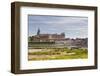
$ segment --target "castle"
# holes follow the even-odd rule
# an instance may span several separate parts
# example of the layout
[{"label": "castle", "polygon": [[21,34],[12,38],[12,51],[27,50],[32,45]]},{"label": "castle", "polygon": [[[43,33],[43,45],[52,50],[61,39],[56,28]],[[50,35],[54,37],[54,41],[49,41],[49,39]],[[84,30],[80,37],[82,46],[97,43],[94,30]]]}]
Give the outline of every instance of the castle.
[{"label": "castle", "polygon": [[56,34],[41,34],[40,28],[39,30],[38,28],[37,34],[33,36],[28,37],[28,42],[31,42],[29,43],[33,42],[37,43],[35,42],[44,43],[42,42],[55,43],[57,45],[71,46],[76,46],[87,47],[88,39],[86,38],[77,38],[75,39],[65,38],[65,33],[63,32],[60,34],[54,33]]},{"label": "castle", "polygon": [[34,42],[55,42],[59,41],[62,42],[66,40],[65,35],[65,33],[58,34],[54,33],[56,34],[41,34],[40,28],[39,30],[38,28],[37,35],[31,37],[31,40]]}]

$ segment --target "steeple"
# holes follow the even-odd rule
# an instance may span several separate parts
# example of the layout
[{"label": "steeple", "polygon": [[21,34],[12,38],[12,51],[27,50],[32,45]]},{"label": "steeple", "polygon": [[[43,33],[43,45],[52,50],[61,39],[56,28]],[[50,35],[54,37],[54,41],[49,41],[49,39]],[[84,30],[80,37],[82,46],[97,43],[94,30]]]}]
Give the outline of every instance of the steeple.
[{"label": "steeple", "polygon": [[40,29],[38,27],[37,35],[41,34],[40,33]]}]

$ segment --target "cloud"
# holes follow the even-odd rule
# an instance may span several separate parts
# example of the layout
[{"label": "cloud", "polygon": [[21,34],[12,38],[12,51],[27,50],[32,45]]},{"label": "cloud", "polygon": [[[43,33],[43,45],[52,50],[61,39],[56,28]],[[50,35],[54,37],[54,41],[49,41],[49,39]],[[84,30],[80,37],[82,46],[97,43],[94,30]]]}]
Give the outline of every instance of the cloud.
[{"label": "cloud", "polygon": [[[29,35],[32,34],[36,34],[38,28],[40,28],[42,33],[58,33],[65,32],[67,35],[72,36],[73,35],[74,37],[74,35],[78,36],[79,35],[80,37],[82,33],[83,37],[84,36],[87,36],[88,24],[88,18],[86,17],[74,17],[60,16],[40,16],[32,15],[28,17],[29,31]],[[78,32],[79,32],[78,34],[75,33]],[[79,34],[79,33],[81,33],[81,34]]]}]

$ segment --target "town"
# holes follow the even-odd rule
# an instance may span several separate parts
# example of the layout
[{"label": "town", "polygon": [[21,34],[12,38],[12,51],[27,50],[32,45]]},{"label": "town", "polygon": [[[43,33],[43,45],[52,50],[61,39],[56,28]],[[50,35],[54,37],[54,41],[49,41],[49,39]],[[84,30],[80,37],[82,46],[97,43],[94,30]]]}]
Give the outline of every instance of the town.
[{"label": "town", "polygon": [[29,47],[32,47],[31,43],[32,44],[46,44],[47,45],[48,43],[48,46],[45,47],[52,47],[50,48],[54,47],[58,48],[62,48],[66,47],[71,49],[74,48],[86,48],[87,49],[88,45],[87,41],[88,43],[88,38],[74,38],[76,39],[72,38],[65,38],[65,33],[63,32],[60,34],[54,33],[56,34],[41,34],[40,28],[39,30],[38,28],[37,34],[33,36],[29,36],[28,40],[29,44]]},{"label": "town", "polygon": [[73,39],[69,38],[66,38],[65,33],[63,32],[59,34],[56,33],[52,34],[42,34],[40,29],[38,29],[37,32],[37,34],[33,36],[29,36],[28,39],[28,60],[52,60],[57,59],[55,60],[62,59],[79,59],[79,58],[81,59],[88,58],[88,48],[87,50],[88,44],[88,38],[74,38],[76,39],[72,38]]}]

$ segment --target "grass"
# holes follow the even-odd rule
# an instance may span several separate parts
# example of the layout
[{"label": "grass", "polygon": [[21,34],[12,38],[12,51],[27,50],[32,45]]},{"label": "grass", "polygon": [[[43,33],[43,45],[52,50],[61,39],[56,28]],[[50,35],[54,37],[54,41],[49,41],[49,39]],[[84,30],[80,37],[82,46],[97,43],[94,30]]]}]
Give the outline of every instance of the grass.
[{"label": "grass", "polygon": [[28,55],[28,60],[53,60],[66,59],[81,59],[88,58],[88,53],[87,49],[71,49],[73,50],[66,48],[46,48],[44,49],[43,47],[41,51],[33,52],[29,52]]}]

